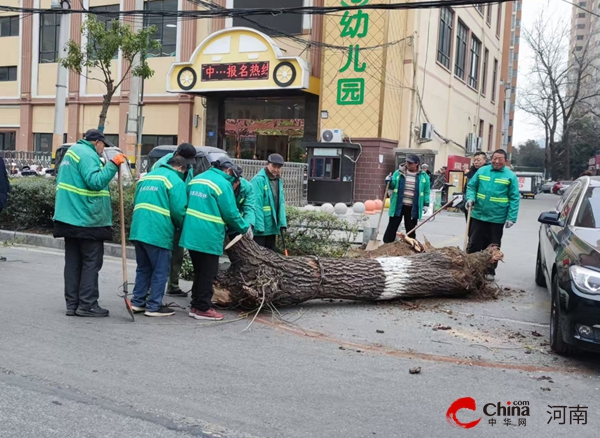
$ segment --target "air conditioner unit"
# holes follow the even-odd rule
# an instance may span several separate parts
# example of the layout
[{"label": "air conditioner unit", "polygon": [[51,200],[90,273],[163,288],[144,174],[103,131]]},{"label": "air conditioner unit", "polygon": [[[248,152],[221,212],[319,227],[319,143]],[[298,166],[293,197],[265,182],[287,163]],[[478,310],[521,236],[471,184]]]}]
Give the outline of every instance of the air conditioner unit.
[{"label": "air conditioner unit", "polygon": [[481,137],[476,137],[476,151],[481,151],[483,147],[483,138]]},{"label": "air conditioner unit", "polygon": [[467,153],[471,153],[472,154],[476,152],[476,148],[477,146],[476,142],[477,136],[473,133],[469,133],[467,137],[466,146]]},{"label": "air conditioner unit", "polygon": [[343,143],[344,136],[343,134],[343,130],[341,129],[327,129],[322,131],[321,136],[321,142],[330,143]]},{"label": "air conditioner unit", "polygon": [[433,125],[430,123],[423,123],[421,127],[419,138],[420,143],[421,142],[426,142],[431,141],[433,137],[434,129]]}]

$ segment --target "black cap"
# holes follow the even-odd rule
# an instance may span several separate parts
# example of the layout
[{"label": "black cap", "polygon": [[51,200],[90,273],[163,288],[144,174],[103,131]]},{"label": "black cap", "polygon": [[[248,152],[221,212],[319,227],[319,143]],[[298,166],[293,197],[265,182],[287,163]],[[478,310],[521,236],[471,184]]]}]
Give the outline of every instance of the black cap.
[{"label": "black cap", "polygon": [[178,146],[175,153],[181,156],[187,160],[188,164],[194,165],[197,152],[195,147],[189,143],[183,143]]},{"label": "black cap", "polygon": [[84,135],[84,139],[88,141],[100,141],[104,142],[106,146],[113,147],[115,146],[107,140],[102,132],[96,129],[89,129]]},{"label": "black cap", "polygon": [[285,163],[283,157],[279,154],[274,153],[274,154],[269,155],[267,160],[269,164],[270,163],[283,166]]},{"label": "black cap", "polygon": [[406,157],[406,161],[410,163],[415,163],[419,164],[420,163],[420,159],[417,155],[411,154]]},{"label": "black cap", "polygon": [[223,157],[213,162],[213,166],[222,170],[225,169],[230,169],[232,170],[232,174],[235,178],[239,178],[241,175],[238,171],[239,167],[228,158],[227,157]]}]

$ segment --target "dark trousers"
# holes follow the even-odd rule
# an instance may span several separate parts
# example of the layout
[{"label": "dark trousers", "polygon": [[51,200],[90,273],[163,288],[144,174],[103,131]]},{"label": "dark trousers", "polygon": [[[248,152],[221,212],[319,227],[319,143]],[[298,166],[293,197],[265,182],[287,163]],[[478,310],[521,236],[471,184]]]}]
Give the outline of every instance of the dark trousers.
[{"label": "dark trousers", "polygon": [[[467,253],[473,253],[481,251],[485,249],[492,244],[501,245],[501,241],[503,234],[504,224],[500,224],[482,221],[471,217],[471,220],[469,230],[469,242],[467,248]],[[488,274],[495,275],[495,270],[497,266],[497,262],[486,270]]]},{"label": "dark trousers", "polygon": [[213,283],[218,273],[219,265],[219,256],[201,252],[189,250],[190,257],[194,268],[194,278],[192,290],[191,308],[199,310],[203,312],[207,311],[212,307],[213,287]]},{"label": "dark trousers", "polygon": [[136,257],[137,266],[135,283],[131,304],[138,307],[146,307],[146,311],[157,311],[161,308],[166,286],[168,280],[171,260],[171,251],[167,249],[162,248],[142,242],[135,241]]},{"label": "dark trousers", "polygon": [[67,309],[81,309],[86,310],[96,305],[99,297],[98,276],[103,264],[103,258],[104,250],[103,241],[72,238],[65,238],[65,257],[64,280],[65,286],[64,290]]},{"label": "dark trousers", "polygon": [[175,232],[174,236],[174,240],[170,267],[170,271],[168,283],[168,291],[174,291],[179,289],[179,277],[184,258],[184,248],[179,246],[179,242],[181,235],[181,230]]},{"label": "dark trousers", "polygon": [[[402,205],[401,216],[394,216],[389,218],[389,222],[383,237],[383,243],[389,243],[394,242],[396,238],[396,234],[401,223],[404,218],[405,231],[409,231],[416,227],[418,223],[418,218],[412,219],[412,210],[413,206]],[[417,233],[413,232],[407,235],[409,236],[407,237],[416,238],[416,234]]]},{"label": "dark trousers", "polygon": [[276,250],[276,241],[277,235],[262,236],[258,236],[254,235],[254,241],[260,246],[267,248],[274,251]]}]

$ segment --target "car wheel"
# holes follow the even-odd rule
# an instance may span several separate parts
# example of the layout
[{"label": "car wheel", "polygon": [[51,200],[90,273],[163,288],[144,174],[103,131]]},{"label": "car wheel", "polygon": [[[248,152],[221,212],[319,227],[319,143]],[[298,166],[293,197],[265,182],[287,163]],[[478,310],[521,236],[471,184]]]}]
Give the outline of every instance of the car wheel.
[{"label": "car wheel", "polygon": [[574,352],[574,348],[565,342],[563,338],[562,328],[560,322],[560,307],[558,293],[558,281],[557,276],[554,276],[552,286],[552,299],[551,310],[550,333],[550,346],[553,351],[561,355],[568,356],[572,355]]},{"label": "car wheel", "polygon": [[538,245],[537,255],[536,259],[535,280],[536,284],[541,287],[547,287],[547,285],[542,266],[541,253],[541,248],[539,243]]}]

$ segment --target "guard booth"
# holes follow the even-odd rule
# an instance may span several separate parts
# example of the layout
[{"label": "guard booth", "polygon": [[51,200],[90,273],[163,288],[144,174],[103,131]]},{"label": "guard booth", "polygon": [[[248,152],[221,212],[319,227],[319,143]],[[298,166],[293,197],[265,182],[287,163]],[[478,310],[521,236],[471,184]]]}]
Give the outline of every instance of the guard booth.
[{"label": "guard booth", "polygon": [[306,149],[308,164],[307,203],[321,205],[325,203],[335,204],[340,202],[350,206],[354,200],[355,162],[360,151],[360,145],[345,143],[328,143],[310,142],[302,144]]}]

